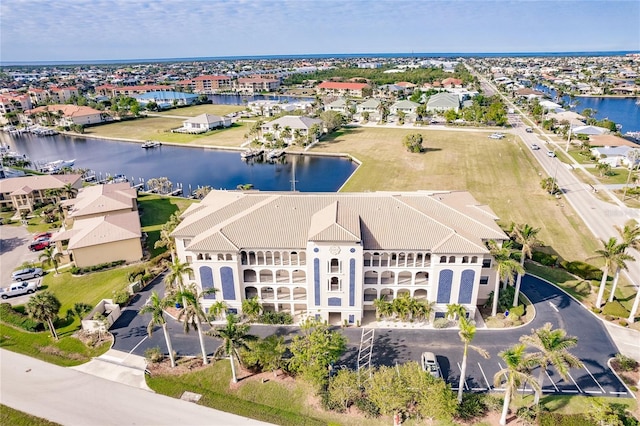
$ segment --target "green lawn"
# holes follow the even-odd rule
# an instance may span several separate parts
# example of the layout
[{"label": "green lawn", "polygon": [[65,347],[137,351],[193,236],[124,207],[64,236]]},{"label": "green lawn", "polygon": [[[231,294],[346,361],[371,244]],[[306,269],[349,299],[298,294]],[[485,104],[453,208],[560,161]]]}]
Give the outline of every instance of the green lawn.
[{"label": "green lawn", "polygon": [[147,246],[151,253],[152,258],[165,251],[164,248],[154,249],[155,242],[160,239],[160,232],[162,225],[168,221],[171,215],[178,211],[182,211],[196,201],[179,197],[166,197],[158,195],[143,194],[138,197],[139,209],[142,211],[141,220],[142,231],[147,233]]},{"label": "green lawn", "polygon": [[58,424],[39,417],[34,416],[12,408],[5,405],[0,405],[0,425],[23,426],[60,426]]},{"label": "green lawn", "polygon": [[623,167],[611,169],[611,175],[607,175],[601,176],[600,171],[594,168],[586,169],[599,180],[601,184],[607,185],[612,184],[626,184],[629,178],[629,170]]},{"label": "green lawn", "polygon": [[[481,202],[489,205],[499,215],[501,224],[524,223],[543,228],[539,236],[551,250],[568,260],[583,260],[591,255],[597,247],[597,243],[579,217],[566,203],[555,199],[542,190],[539,183],[544,173],[535,160],[520,141],[511,136],[499,141],[488,139],[485,132],[462,132],[429,130],[361,127],[343,129],[315,146],[310,152],[343,152],[351,154],[363,163],[344,187],[344,191],[404,190],[468,190]],[[407,152],[402,145],[402,138],[409,133],[422,133],[426,153],[416,154]]]},{"label": "green lawn", "polygon": [[152,114],[193,117],[203,114],[217,115],[221,116],[236,112],[247,110],[245,106],[241,105],[201,104],[203,105],[198,105],[181,108],[172,109]]},{"label": "green lawn", "polygon": [[[237,389],[233,390],[229,388],[231,374],[228,360],[221,360],[213,363],[210,367],[181,375],[152,376],[147,378],[148,385],[156,392],[176,398],[180,397],[185,390],[203,395],[199,402],[201,405],[280,425],[289,426],[307,425],[311,426],[331,424],[349,426],[361,425],[365,419],[361,417],[351,417],[319,410],[311,402],[313,392],[304,382],[288,380],[284,383],[272,379],[264,383],[258,380],[247,379],[241,380]],[[366,423],[373,426],[391,424],[389,419],[382,418],[378,419],[366,419]]]}]

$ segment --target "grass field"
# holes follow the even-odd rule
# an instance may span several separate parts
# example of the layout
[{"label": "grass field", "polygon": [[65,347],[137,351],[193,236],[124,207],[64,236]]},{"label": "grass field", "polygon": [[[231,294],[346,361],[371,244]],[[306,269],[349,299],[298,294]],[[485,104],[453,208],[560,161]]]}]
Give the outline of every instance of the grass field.
[{"label": "grass field", "polygon": [[[490,140],[484,132],[455,132],[434,130],[381,128],[345,128],[313,147],[311,152],[345,152],[351,154],[363,163],[345,186],[344,191],[403,190],[468,190],[481,202],[489,205],[499,215],[501,224],[525,223],[542,228],[540,236],[550,250],[569,260],[582,260],[591,255],[597,247],[597,243],[574,211],[564,202],[551,197],[539,187],[543,171],[521,142],[509,134],[504,140]],[[402,145],[402,138],[409,133],[422,133],[426,152],[417,154],[407,152]]]},{"label": "grass field", "polygon": [[176,116],[193,117],[202,114],[206,114],[223,116],[232,113],[246,110],[246,107],[241,105],[201,104],[203,105],[198,105],[164,111],[152,114]]},{"label": "grass field", "polygon": [[60,424],[49,421],[45,419],[30,415],[21,411],[19,411],[5,405],[0,405],[0,425],[23,426],[58,426]]},{"label": "grass field", "polygon": [[158,249],[154,248],[155,243],[160,237],[160,232],[163,224],[167,222],[172,214],[178,211],[182,211],[196,201],[178,197],[165,197],[157,195],[143,194],[138,197],[139,208],[142,212],[141,217],[141,221],[142,231],[147,233],[147,246],[150,251],[152,259],[167,249],[161,248]]}]

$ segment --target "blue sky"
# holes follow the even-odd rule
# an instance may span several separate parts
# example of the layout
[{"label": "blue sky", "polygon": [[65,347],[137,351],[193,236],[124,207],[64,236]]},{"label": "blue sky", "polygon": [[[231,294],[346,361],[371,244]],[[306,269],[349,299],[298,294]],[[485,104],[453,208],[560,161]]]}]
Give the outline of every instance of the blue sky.
[{"label": "blue sky", "polygon": [[576,1],[521,1],[345,0],[66,0],[1,0],[0,5],[0,58],[1,62],[89,60],[342,53],[463,52],[540,52],[640,50],[640,0]]}]

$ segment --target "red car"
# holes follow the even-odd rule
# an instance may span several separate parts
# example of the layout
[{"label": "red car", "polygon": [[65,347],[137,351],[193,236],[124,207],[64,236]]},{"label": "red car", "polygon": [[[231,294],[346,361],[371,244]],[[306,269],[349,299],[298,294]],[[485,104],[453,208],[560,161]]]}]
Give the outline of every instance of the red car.
[{"label": "red car", "polygon": [[42,238],[32,242],[29,246],[29,250],[32,251],[39,251],[44,249],[50,246],[50,244],[49,239],[45,238]]},{"label": "red car", "polygon": [[52,235],[51,232],[45,232],[37,234],[33,237],[33,239],[34,241],[42,239],[50,239]]}]

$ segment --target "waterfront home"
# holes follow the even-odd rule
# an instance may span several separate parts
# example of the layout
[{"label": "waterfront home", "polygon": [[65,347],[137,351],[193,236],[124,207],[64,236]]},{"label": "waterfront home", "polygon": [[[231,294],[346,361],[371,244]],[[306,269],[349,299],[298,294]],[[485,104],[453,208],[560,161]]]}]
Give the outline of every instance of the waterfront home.
[{"label": "waterfront home", "polygon": [[33,108],[31,99],[28,95],[20,94],[16,92],[0,93],[0,124],[6,124],[11,120],[15,125],[15,114],[14,119],[10,120],[6,117],[7,114],[12,113],[16,113]]},{"label": "waterfront home", "polygon": [[144,106],[151,102],[155,102],[160,109],[166,109],[176,105],[181,106],[186,106],[195,104],[197,101],[199,96],[195,94],[182,92],[168,91],[154,91],[132,96],[138,100],[139,104]]},{"label": "waterfront home", "polygon": [[174,132],[183,133],[203,133],[216,128],[226,128],[232,126],[232,118],[208,114],[205,113],[192,118],[190,118],[184,121],[182,127],[174,130]]},{"label": "waterfront home", "polygon": [[87,125],[101,123],[107,121],[108,115],[102,111],[86,106],[80,106],[69,104],[54,104],[37,107],[33,109],[24,111],[20,116],[20,120],[24,123],[48,125],[52,123],[58,126],[83,125]]},{"label": "waterfront home", "polygon": [[[60,198],[64,199],[68,195],[63,193],[66,185],[70,184],[73,188],[78,189],[82,187],[82,182],[81,175],[77,174],[67,174],[63,175],[50,175],[28,176],[0,179],[0,208],[10,208],[19,212],[24,210],[30,213],[39,205],[57,202]],[[52,190],[56,190],[61,195],[56,195]]]},{"label": "waterfront home", "polygon": [[248,77],[244,78],[238,78],[234,84],[234,88],[237,92],[242,93],[251,94],[263,92],[273,92],[278,90],[280,86],[280,80],[276,78],[252,77]]},{"label": "waterfront home", "polygon": [[231,90],[233,86],[231,77],[223,75],[202,75],[191,79],[183,80],[176,83],[176,86],[185,89],[190,89],[193,93],[204,94],[210,94],[227,91]]},{"label": "waterfront home", "polygon": [[382,297],[390,301],[400,296],[407,295],[426,302],[433,302],[436,316],[445,316],[447,304],[456,303],[463,305],[473,318],[477,305],[484,303],[494,289],[495,271],[491,268],[493,261],[486,244],[490,239],[500,243],[508,238],[496,223],[498,218],[488,206],[479,204],[470,193],[462,191],[375,192],[369,193],[315,193],[212,191],[199,203],[191,205],[182,215],[182,221],[173,232],[178,260],[188,264],[194,271],[193,279],[200,290],[219,290],[202,296],[205,310],[217,300],[224,300],[232,313],[240,312],[243,300],[256,296],[266,311],[288,312],[299,321],[309,316],[335,324],[354,324],[375,318],[374,300]]},{"label": "waterfront home", "polygon": [[624,166],[628,168],[636,167],[640,163],[640,159],[636,157],[633,161],[631,151],[638,151],[640,154],[640,147],[636,148],[629,146],[617,146],[615,147],[595,147],[591,148],[591,152],[596,158],[599,163],[608,164],[612,167]]},{"label": "waterfront home", "polygon": [[456,94],[446,92],[442,92],[430,96],[427,102],[426,106],[426,110],[430,112],[443,112],[449,110],[453,110],[457,113],[460,109],[460,97]]},{"label": "waterfront home", "polygon": [[589,135],[589,144],[592,146],[610,147],[623,146],[629,146],[635,148],[639,148],[639,145],[633,142],[621,137],[611,134],[604,134],[600,135]]},{"label": "waterfront home", "polygon": [[67,200],[62,203],[66,211],[66,227],[52,236],[51,241],[56,244],[56,248],[58,252],[69,256],[69,260],[74,262],[77,267],[85,267],[122,260],[132,262],[140,260],[143,256],[141,238],[142,234],[137,203],[137,191],[127,183],[115,183],[111,184],[97,185],[82,188],[74,199]]},{"label": "waterfront home", "polygon": [[48,89],[47,90],[50,100],[55,103],[62,104],[66,103],[73,98],[77,98],[79,95],[79,90],[75,87],[55,87],[55,86]]},{"label": "waterfront home", "polygon": [[60,231],[52,235],[51,242],[55,242],[58,252],[69,256],[69,260],[74,262],[76,266],[81,268],[118,261],[133,262],[141,260],[143,256],[141,239],[142,235],[138,211],[131,211],[126,213],[110,214],[74,220],[72,229]]},{"label": "waterfront home", "polygon": [[339,112],[345,115],[349,113],[349,103],[344,99],[338,99],[328,104],[324,105],[324,110],[327,111],[334,111]]},{"label": "waterfront home", "polygon": [[[311,134],[311,130],[316,124],[318,127],[320,132],[322,132],[322,120],[303,116],[284,116],[261,125],[261,135],[263,139],[266,134],[272,134],[276,138],[283,138],[287,144],[294,140],[296,134],[305,138]],[[286,131],[289,131],[289,136],[285,138],[282,133]]]},{"label": "waterfront home", "polygon": [[344,97],[363,97],[363,92],[366,90],[371,88],[368,84],[364,83],[344,82],[323,81],[316,88],[317,92],[322,95]]},{"label": "waterfront home", "polygon": [[608,129],[596,126],[590,125],[584,125],[580,126],[571,128],[571,133],[575,135],[579,134],[592,136],[593,135],[602,135],[610,132]]}]

